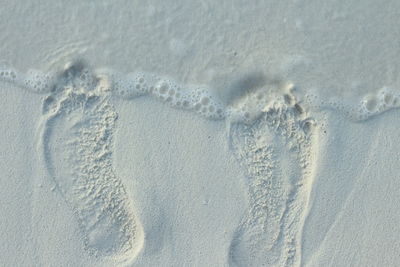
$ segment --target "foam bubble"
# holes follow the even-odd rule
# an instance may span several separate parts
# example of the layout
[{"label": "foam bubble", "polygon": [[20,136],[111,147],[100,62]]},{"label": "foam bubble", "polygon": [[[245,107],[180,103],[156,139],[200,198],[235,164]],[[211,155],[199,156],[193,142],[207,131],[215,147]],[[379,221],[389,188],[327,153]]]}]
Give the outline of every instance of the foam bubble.
[{"label": "foam bubble", "polygon": [[200,102],[203,106],[207,106],[210,102],[210,99],[209,98],[205,96],[205,97],[202,98]]},{"label": "foam bubble", "polygon": [[154,88],[154,93],[159,96],[163,96],[167,95],[168,92],[171,86],[170,81],[165,79],[163,79],[159,81]]},{"label": "foam bubble", "polygon": [[372,113],[376,111],[379,104],[378,99],[374,96],[367,96],[363,101],[362,103],[364,107],[367,112],[371,112]]}]

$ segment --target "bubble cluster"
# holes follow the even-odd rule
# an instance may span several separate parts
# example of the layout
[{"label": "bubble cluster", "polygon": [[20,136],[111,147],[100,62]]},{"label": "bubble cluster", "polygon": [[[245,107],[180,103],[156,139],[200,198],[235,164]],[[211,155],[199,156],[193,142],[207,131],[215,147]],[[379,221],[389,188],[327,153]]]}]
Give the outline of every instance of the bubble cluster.
[{"label": "bubble cluster", "polygon": [[17,73],[14,69],[8,68],[1,68],[0,71],[0,80],[5,82],[9,82],[13,83],[14,82],[19,78]]},{"label": "bubble cluster", "polygon": [[167,77],[158,77],[157,75],[140,72],[123,75],[116,73],[107,73],[111,81],[111,89],[113,94],[124,99],[129,99],[148,94],[163,102],[164,102],[175,108],[193,111],[207,118],[216,119],[220,119],[224,118],[224,109],[222,103],[215,97],[211,94],[209,89],[203,86],[197,86],[189,85],[184,87]]},{"label": "bubble cluster", "polygon": [[50,92],[53,84],[53,80],[54,78],[52,75],[43,73],[43,72],[36,70],[29,70],[27,74],[25,76],[21,81],[24,87],[31,91],[35,92],[40,94]]},{"label": "bubble cluster", "polygon": [[369,94],[365,96],[362,100],[358,110],[358,119],[363,120],[370,118],[370,117],[384,112],[390,109],[395,108],[400,106],[400,94],[395,92],[389,88],[385,87],[381,89],[375,94]]},{"label": "bubble cluster", "polygon": [[89,69],[85,68],[86,69],[82,69],[82,73],[76,77],[76,86],[84,89],[89,91],[94,89],[97,86],[99,79],[93,75],[92,74]]},{"label": "bubble cluster", "polygon": [[148,74],[139,72],[137,73],[130,73],[125,75],[118,73],[114,72],[110,72],[106,74],[110,79],[112,93],[116,96],[125,99],[130,99],[147,94],[149,91],[149,83],[154,81],[153,75]]},{"label": "bubble cluster", "polygon": [[190,101],[193,110],[199,114],[207,118],[217,119],[221,119],[225,117],[224,107],[222,103],[214,96],[210,93],[211,91],[209,88],[201,86],[197,86],[189,90],[187,99]]},{"label": "bubble cluster", "polygon": [[369,93],[362,97],[361,101],[355,104],[353,100],[345,98],[334,97],[329,99],[324,99],[323,96],[313,93],[305,94],[305,99],[308,107],[314,110],[332,110],[332,109],[341,113],[349,119],[355,121],[361,121],[366,120],[374,116],[400,106],[400,92],[395,92],[392,88],[384,87],[374,93]]}]

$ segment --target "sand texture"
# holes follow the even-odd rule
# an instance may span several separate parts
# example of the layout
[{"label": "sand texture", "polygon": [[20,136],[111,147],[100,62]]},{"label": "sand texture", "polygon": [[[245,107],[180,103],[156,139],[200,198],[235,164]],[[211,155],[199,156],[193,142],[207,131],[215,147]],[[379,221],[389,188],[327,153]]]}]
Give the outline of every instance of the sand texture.
[{"label": "sand texture", "polygon": [[0,104],[2,111],[0,118],[0,266],[286,266],[398,266],[400,261],[400,211],[400,110],[399,1],[349,1],[192,1],[109,1],[85,2],[73,0],[67,3],[62,1],[18,1],[3,3],[0,13]]}]

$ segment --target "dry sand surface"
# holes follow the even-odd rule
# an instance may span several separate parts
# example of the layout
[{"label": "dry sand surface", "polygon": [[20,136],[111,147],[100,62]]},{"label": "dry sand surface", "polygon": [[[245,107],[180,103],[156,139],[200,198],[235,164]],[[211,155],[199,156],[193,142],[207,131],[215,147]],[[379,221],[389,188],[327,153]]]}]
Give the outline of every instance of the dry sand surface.
[{"label": "dry sand surface", "polygon": [[11,1],[2,3],[0,10],[0,106],[0,266],[396,266],[400,264],[400,211],[400,110],[400,1],[327,1],[209,1],[47,1],[40,1]]}]

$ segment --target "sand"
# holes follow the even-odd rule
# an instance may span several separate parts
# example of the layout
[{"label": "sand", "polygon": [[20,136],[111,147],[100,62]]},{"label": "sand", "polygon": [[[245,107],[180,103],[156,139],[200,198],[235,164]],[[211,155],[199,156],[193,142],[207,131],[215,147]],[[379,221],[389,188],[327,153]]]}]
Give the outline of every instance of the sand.
[{"label": "sand", "polygon": [[0,48],[0,99],[2,108],[0,146],[0,265],[9,266],[395,266],[400,260],[399,228],[399,182],[400,92],[398,44],[399,2],[354,1],[274,1],[249,3],[241,1],[212,1],[192,2],[155,0],[144,3],[137,1],[102,1],[94,3],[77,1],[5,2],[0,10],[1,43]]}]

